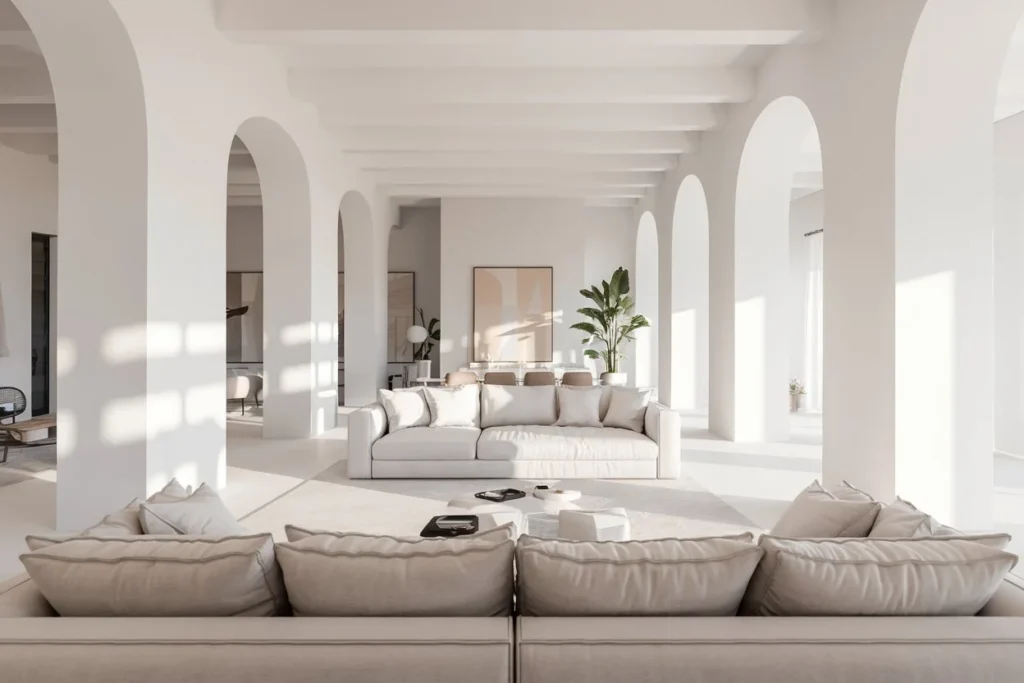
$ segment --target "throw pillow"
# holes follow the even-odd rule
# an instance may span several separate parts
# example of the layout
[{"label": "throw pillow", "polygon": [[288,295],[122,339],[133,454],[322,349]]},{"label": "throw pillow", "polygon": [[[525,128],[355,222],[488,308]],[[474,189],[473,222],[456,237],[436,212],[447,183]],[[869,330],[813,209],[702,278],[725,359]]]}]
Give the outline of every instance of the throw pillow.
[{"label": "throw pillow", "polygon": [[210,487],[204,484],[186,499],[170,503],[145,503],[141,505],[140,517],[145,533],[151,535],[228,536],[248,533],[246,528],[240,524],[226,507],[217,493]]},{"label": "throw pillow", "polygon": [[279,568],[274,558],[274,542],[270,533],[217,539],[180,537],[87,538],[71,540],[20,556],[24,566],[38,589],[61,616],[100,617],[269,616],[287,612],[287,601]]},{"label": "throw pillow", "polygon": [[607,414],[610,405],[613,387],[605,385],[599,386],[561,386],[559,388],[571,391],[591,391],[597,389],[601,391],[600,405],[599,410],[599,419],[603,422]]},{"label": "throw pillow", "polygon": [[850,485],[847,481],[843,480],[839,485],[830,491],[833,496],[839,500],[858,501],[874,501],[874,498],[865,492]]},{"label": "throw pillow", "polygon": [[[137,497],[125,507],[106,516],[96,524],[78,533],[68,534],[27,535],[26,542],[28,549],[35,550],[74,538],[91,537],[118,537],[144,534],[140,518],[140,506],[142,502]],[[170,502],[186,498],[191,491],[182,486],[176,479],[172,479],[162,490],[155,493],[147,500],[151,502]]]},{"label": "throw pillow", "polygon": [[1017,560],[1015,555],[961,539],[788,539],[762,536],[759,543],[766,553],[751,581],[741,608],[741,614],[768,616],[974,616],[989,601]]},{"label": "throw pillow", "polygon": [[941,524],[933,517],[919,510],[909,502],[897,497],[896,501],[881,510],[869,535],[873,537],[894,538],[906,538],[926,536],[955,536],[961,533],[955,529]]},{"label": "throw pillow", "polygon": [[786,510],[778,522],[771,530],[772,535],[794,538],[818,538],[863,537],[867,536],[881,507],[879,503],[871,501],[838,500],[815,481],[798,495]]},{"label": "throw pillow", "polygon": [[407,428],[428,426],[431,421],[431,416],[421,387],[392,390],[379,390],[379,399],[384,408],[388,418],[388,428],[391,433]]},{"label": "throw pillow", "polygon": [[457,387],[447,388],[440,388],[428,387],[423,390],[431,415],[430,427],[479,427],[480,399],[480,390],[475,384]]},{"label": "throw pillow", "polygon": [[560,386],[557,390],[558,418],[554,425],[559,426],[590,427],[603,427],[600,415],[600,408],[603,392],[601,387],[583,388],[572,389]]},{"label": "throw pillow", "polygon": [[511,614],[513,591],[513,528],[510,524],[482,534],[446,539],[401,538],[350,533],[319,533],[302,537],[304,530],[289,529],[288,536],[297,540],[277,545],[277,556],[282,568],[289,599],[296,616],[441,616],[506,616]]},{"label": "throw pillow", "polygon": [[509,386],[484,384],[480,389],[480,428],[517,425],[552,425],[556,419],[556,394],[554,386]]},{"label": "throw pillow", "polygon": [[652,391],[648,389],[613,388],[607,413],[603,421],[603,426],[608,427],[628,429],[639,433],[643,433],[645,415]]},{"label": "throw pillow", "polygon": [[752,543],[753,535],[745,534],[732,537],[616,542],[578,542],[521,537],[516,553],[518,607],[523,616],[726,616],[735,615],[763,551]]}]

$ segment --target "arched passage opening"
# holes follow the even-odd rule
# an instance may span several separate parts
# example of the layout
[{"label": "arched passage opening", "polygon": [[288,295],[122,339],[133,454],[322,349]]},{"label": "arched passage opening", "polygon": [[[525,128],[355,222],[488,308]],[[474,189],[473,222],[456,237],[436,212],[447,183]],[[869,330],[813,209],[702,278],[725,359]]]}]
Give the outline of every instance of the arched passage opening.
[{"label": "arched passage opening", "polygon": [[673,215],[672,233],[671,284],[671,366],[670,393],[671,407],[695,414],[705,414],[708,408],[709,338],[709,260],[710,234],[707,201],[702,183],[695,175],[688,175],[681,183],[677,193]]},{"label": "arched passage opening", "polygon": [[[792,237],[791,209],[808,139],[818,139],[812,114],[801,99],[789,96],[775,100],[766,106],[752,126],[741,157],[736,192],[734,250],[735,254],[734,407],[732,438],[739,441],[785,441],[791,436],[790,413],[807,385],[806,378],[793,377],[790,361],[795,340],[805,336],[806,325],[798,324],[807,298],[794,289],[790,253],[792,239],[811,239],[814,235]],[[816,330],[820,341],[820,299],[818,295]],[[820,347],[810,352],[823,357]],[[820,375],[820,362],[815,367]]]},{"label": "arched passage opening", "polygon": [[635,312],[646,317],[650,323],[649,327],[638,329],[634,345],[635,361],[635,386],[653,388],[657,396],[658,366],[658,312],[659,300],[658,251],[659,247],[656,221],[653,214],[647,210],[641,217],[638,225],[636,247],[636,268],[633,277],[635,289]]},{"label": "arched passage opening", "polygon": [[[872,473],[879,490],[889,489],[958,528],[989,528],[993,525],[994,431],[997,413],[1004,405],[996,378],[1014,374],[996,342],[997,325],[1020,316],[1017,311],[996,312],[996,305],[1009,291],[1001,288],[998,274],[1008,252],[999,246],[994,228],[997,210],[993,122],[1000,100],[1000,82],[1024,7],[1022,0],[987,0],[966,4],[951,0],[929,0],[920,15],[905,61],[898,102],[895,148],[895,458],[877,462]],[[1007,380],[1014,387],[1022,378],[1019,372]],[[1005,236],[1018,239],[1019,224]],[[1019,271],[1019,260],[1009,267]],[[1019,357],[1019,344],[1011,353]]]}]

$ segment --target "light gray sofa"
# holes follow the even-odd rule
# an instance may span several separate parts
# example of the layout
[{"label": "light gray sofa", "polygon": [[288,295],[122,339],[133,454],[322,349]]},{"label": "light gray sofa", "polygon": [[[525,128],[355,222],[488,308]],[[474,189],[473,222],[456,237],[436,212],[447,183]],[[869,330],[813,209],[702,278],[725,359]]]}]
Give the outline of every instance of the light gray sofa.
[{"label": "light gray sofa", "polygon": [[885,618],[709,617],[545,618],[541,617],[445,618],[57,618],[26,575],[0,585],[0,679],[6,683],[108,683],[112,681],[145,681],[149,683],[319,683],[323,681],[449,683],[676,683],[680,681],[784,683],[966,682],[1016,683],[1024,670],[1024,586],[1008,579],[978,617]]},{"label": "light gray sofa", "polygon": [[666,406],[652,402],[646,409],[643,432],[607,427],[561,427],[548,424],[503,425],[480,429],[469,427],[415,427],[389,433],[387,412],[379,402],[350,413],[348,421],[348,475],[353,478],[516,478],[539,479],[588,478],[629,479],[679,478],[680,473],[680,445],[681,417]]}]

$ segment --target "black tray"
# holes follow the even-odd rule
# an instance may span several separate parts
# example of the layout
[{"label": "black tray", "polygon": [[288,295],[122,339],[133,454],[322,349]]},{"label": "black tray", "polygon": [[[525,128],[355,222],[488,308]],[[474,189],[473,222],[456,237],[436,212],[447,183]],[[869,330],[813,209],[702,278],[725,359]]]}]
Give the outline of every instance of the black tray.
[{"label": "black tray", "polygon": [[[448,538],[474,534],[479,531],[479,520],[477,515],[442,515],[433,517],[420,532],[420,536],[426,538],[435,538],[437,537]],[[463,519],[469,522],[471,526],[467,529],[444,529],[437,526],[437,521],[440,517],[444,517],[458,519]]]},{"label": "black tray", "polygon": [[[481,492],[474,494],[476,498],[483,500],[487,502],[498,503],[524,498],[526,494],[525,492],[517,489],[508,488],[504,489],[498,489]],[[492,491],[502,493],[502,498],[492,498],[484,497],[484,494],[492,492]]]}]

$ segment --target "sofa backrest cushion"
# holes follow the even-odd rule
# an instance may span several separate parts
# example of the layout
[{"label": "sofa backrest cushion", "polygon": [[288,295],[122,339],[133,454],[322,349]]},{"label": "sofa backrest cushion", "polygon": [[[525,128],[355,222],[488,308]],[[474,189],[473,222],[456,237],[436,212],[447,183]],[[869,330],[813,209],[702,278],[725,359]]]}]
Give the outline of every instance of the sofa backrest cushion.
[{"label": "sofa backrest cushion", "polygon": [[881,508],[881,504],[871,500],[840,500],[824,489],[818,482],[814,481],[795,498],[771,531],[771,535],[795,538],[819,538],[866,537],[871,529],[876,516]]},{"label": "sofa backrest cushion", "polygon": [[602,421],[605,427],[629,429],[639,433],[643,433],[647,408],[650,402],[652,393],[651,389],[639,389],[620,387],[611,387],[610,392],[610,401]]},{"label": "sofa backrest cushion", "polygon": [[431,421],[431,415],[421,386],[401,389],[391,390],[379,389],[379,401],[383,406],[388,416],[388,430],[393,433],[402,429],[428,426]]},{"label": "sofa backrest cushion", "polygon": [[61,616],[103,617],[253,616],[271,616],[288,611],[280,569],[275,560],[273,537],[269,534],[218,538],[171,537],[84,538],[70,540],[20,556],[21,560],[37,588]]},{"label": "sofa backrest cushion", "polygon": [[521,536],[517,549],[517,591],[520,613],[526,616],[727,616],[736,614],[749,580],[761,557],[763,551],[753,544],[751,533],[731,537],[615,542],[576,542]]},{"label": "sofa backrest cushion", "polygon": [[591,427],[598,428],[603,427],[600,408],[604,393],[602,387],[557,387],[556,392],[558,418],[554,425],[558,426]]},{"label": "sofa backrest cushion", "polygon": [[140,518],[145,533],[149,535],[170,535],[217,536],[246,535],[248,531],[227,508],[215,490],[204,483],[190,496],[184,499],[166,503],[143,503],[140,507]]},{"label": "sofa backrest cushion", "polygon": [[518,425],[542,425],[549,426],[555,423],[557,416],[555,387],[551,385],[533,386],[508,386],[483,384],[481,390],[481,405],[480,426],[485,429],[491,427]]},{"label": "sofa backrest cushion", "polygon": [[464,617],[507,616],[511,613],[513,593],[514,530],[510,524],[478,534],[448,539],[404,538],[340,532],[313,532],[293,527],[285,528],[291,542],[279,544],[277,550],[292,608],[297,616],[351,616]]},{"label": "sofa backrest cushion", "polygon": [[940,523],[932,516],[919,510],[909,502],[898,497],[893,503],[885,506],[880,511],[869,534],[870,537],[885,538],[941,537],[962,535],[960,531]]},{"label": "sofa backrest cushion", "polygon": [[1017,560],[1015,555],[973,542],[956,538],[882,539],[854,538],[820,539],[789,539],[763,535],[758,543],[766,552],[750,583],[740,612],[745,615],[776,616],[974,616],[987,604]]},{"label": "sofa backrest cushion", "polygon": [[480,390],[476,384],[443,388],[427,387],[422,390],[430,411],[431,419],[429,426],[434,427],[480,427]]}]

